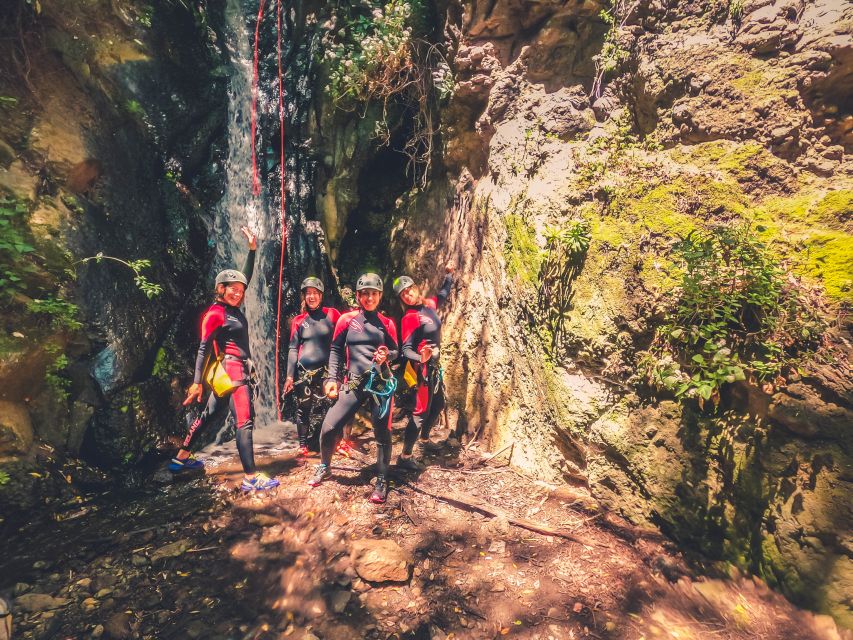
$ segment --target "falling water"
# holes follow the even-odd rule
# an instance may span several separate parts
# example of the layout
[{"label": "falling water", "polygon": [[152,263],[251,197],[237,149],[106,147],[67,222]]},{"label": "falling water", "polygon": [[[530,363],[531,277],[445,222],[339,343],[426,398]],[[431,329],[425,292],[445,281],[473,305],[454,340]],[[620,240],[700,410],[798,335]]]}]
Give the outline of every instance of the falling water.
[{"label": "falling water", "polygon": [[[239,0],[228,0],[226,7],[225,43],[229,53],[232,70],[229,87],[228,122],[228,149],[225,190],[215,214],[216,257],[213,264],[216,270],[229,267],[241,268],[247,252],[247,243],[239,228],[247,226],[257,234],[258,244],[254,276],[246,295],[244,310],[249,323],[250,349],[260,379],[255,404],[258,424],[262,426],[276,420],[274,371],[276,283],[272,278],[280,231],[277,216],[269,211],[267,194],[263,191],[256,197],[252,191],[252,159],[251,114],[253,65],[252,60],[251,35],[247,29],[245,15]],[[268,99],[261,88],[260,102]]]}]

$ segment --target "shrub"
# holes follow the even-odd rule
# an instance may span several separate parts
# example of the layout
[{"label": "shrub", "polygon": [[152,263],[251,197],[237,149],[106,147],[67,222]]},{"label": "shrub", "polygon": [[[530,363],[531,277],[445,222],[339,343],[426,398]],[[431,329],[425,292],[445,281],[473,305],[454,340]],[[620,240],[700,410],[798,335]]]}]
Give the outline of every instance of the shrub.
[{"label": "shrub", "polygon": [[725,384],[747,379],[754,382],[776,379],[796,363],[795,357],[816,348],[824,327],[813,306],[805,301],[802,288],[774,259],[764,244],[759,241],[748,224],[732,228],[722,227],[690,233],[675,245],[674,251],[681,284],[670,295],[665,321],[658,329],[651,348],[641,358],[641,369],[653,386],[673,391],[677,397],[695,397],[702,403],[708,399],[718,404],[720,391]]}]

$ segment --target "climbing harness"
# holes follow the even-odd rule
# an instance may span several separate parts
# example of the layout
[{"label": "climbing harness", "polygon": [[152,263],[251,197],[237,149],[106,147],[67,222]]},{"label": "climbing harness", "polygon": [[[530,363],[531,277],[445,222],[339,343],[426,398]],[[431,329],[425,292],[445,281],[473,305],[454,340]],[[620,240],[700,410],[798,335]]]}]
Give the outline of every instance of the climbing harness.
[{"label": "climbing harness", "polygon": [[[376,402],[380,410],[379,417],[384,418],[388,413],[393,396],[397,386],[397,379],[392,374],[385,378],[381,374],[375,367],[371,367],[366,385],[365,384],[364,390],[371,394]],[[383,384],[381,388],[374,387],[374,384],[377,379]]]}]

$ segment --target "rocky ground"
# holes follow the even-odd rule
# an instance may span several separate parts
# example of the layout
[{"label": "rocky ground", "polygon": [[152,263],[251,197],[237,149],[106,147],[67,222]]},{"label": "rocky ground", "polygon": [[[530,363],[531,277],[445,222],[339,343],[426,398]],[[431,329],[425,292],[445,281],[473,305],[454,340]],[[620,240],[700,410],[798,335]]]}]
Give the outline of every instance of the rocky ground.
[{"label": "rocky ground", "polygon": [[477,449],[447,448],[420,477],[400,474],[385,506],[369,504],[371,436],[356,429],[359,449],[351,459],[337,459],[334,479],[313,490],[305,485],[314,460],[295,460],[292,443],[273,429],[260,437],[261,467],[282,480],[282,487],[269,495],[242,495],[236,488],[241,472],[227,445],[205,451],[209,465],[206,475],[175,482],[160,472],[144,491],[85,497],[76,508],[48,521],[30,523],[4,537],[10,541],[0,562],[0,582],[13,602],[14,638],[458,638],[783,638],[842,638],[830,618],[800,611],[756,579],[738,575],[706,580],[655,531],[639,529],[602,510],[584,489],[535,482],[505,464],[508,451],[485,457]]}]

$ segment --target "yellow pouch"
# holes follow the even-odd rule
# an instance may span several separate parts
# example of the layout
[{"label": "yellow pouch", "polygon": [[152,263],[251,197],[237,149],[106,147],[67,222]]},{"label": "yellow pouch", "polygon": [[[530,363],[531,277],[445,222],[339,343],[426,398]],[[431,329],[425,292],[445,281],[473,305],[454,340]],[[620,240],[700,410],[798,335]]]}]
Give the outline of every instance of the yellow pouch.
[{"label": "yellow pouch", "polygon": [[417,373],[412,365],[410,361],[407,361],[403,374],[403,378],[406,383],[410,388],[416,386],[418,379]]},{"label": "yellow pouch", "polygon": [[223,360],[224,356],[221,355],[215,359],[211,359],[204,377],[205,381],[211,388],[215,394],[219,397],[223,396],[234,389],[235,385],[226,371]]}]

